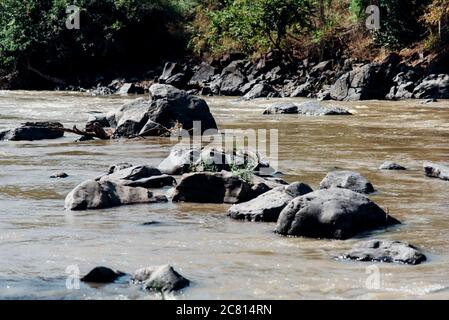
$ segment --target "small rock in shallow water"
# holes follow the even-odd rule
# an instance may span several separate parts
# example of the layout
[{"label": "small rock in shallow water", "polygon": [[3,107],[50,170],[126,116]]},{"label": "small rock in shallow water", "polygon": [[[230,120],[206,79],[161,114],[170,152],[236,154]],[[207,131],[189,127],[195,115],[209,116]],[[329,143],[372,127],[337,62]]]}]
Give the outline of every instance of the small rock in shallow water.
[{"label": "small rock in shallow water", "polygon": [[374,193],[375,190],[372,184],[364,177],[360,174],[356,172],[350,171],[334,171],[327,174],[320,184],[320,189],[328,189],[334,187],[346,189],[354,191],[359,193],[366,194]]},{"label": "small rock in shallow water", "polygon": [[358,244],[355,246],[347,253],[342,256],[343,259],[347,259],[359,261],[374,261],[389,263],[399,263],[417,265],[426,260],[426,256],[413,246],[399,241],[375,240],[370,240]]},{"label": "small rock in shallow water", "polygon": [[123,163],[118,163],[114,165],[111,165],[108,170],[108,174],[111,174],[121,170],[129,168],[134,166],[132,164],[125,162],[121,162]]},{"label": "small rock in shallow water", "polygon": [[390,161],[386,161],[378,168],[381,170],[406,170],[406,168],[402,166],[401,165]]},{"label": "small rock in shallow water", "polygon": [[432,178],[437,178],[443,180],[449,181],[449,167],[444,165],[432,163],[430,162],[425,162],[423,166],[424,167],[425,175]]},{"label": "small rock in shallow water", "polygon": [[81,281],[85,282],[98,283],[111,283],[118,279],[126,274],[120,271],[116,271],[106,267],[100,266],[101,267],[96,267],[81,279]]},{"label": "small rock in shallow water", "polygon": [[172,266],[168,265],[164,265],[162,266],[150,267],[137,270],[132,276],[132,280],[136,282],[144,282],[143,288],[150,291],[164,292],[168,292],[167,293],[180,290],[190,285],[190,281],[184,277],[174,270]]},{"label": "small rock in shallow water", "polygon": [[64,172],[60,172],[56,173],[50,176],[50,178],[67,178],[68,176],[68,174]]},{"label": "small rock in shallow water", "polygon": [[231,218],[239,220],[245,220],[257,222],[277,222],[280,213],[293,198],[309,193],[314,191],[307,185],[302,183],[295,183],[287,186],[278,187],[261,195],[258,197],[250,201],[234,205],[228,210],[228,214]]}]

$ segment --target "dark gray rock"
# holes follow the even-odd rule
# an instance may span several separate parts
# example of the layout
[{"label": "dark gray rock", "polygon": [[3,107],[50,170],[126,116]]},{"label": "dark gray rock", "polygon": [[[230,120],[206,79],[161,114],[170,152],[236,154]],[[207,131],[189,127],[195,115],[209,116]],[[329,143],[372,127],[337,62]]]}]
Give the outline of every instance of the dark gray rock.
[{"label": "dark gray rock", "polygon": [[162,175],[158,176],[154,176],[147,178],[140,179],[135,181],[127,181],[122,184],[131,187],[153,188],[160,188],[168,186],[172,186],[176,185],[176,179],[175,179],[171,176],[165,175]]},{"label": "dark gray rock", "polygon": [[217,129],[216,122],[212,115],[206,102],[201,98],[187,94],[185,91],[179,90],[172,86],[160,84],[155,84],[150,87],[151,100],[142,99],[138,99],[126,104],[105,116],[96,116],[101,118],[104,126],[109,126],[115,128],[113,138],[127,138],[139,136],[159,136],[165,134],[169,134],[171,129],[176,128],[181,128],[191,132],[195,120],[201,123],[201,133],[210,129]]},{"label": "dark gray rock", "polygon": [[231,96],[240,95],[242,86],[247,82],[247,80],[244,74],[242,68],[243,70],[244,61],[238,61],[234,61],[230,63],[227,67],[223,69],[222,73],[217,83],[219,86],[219,91],[221,95]]},{"label": "dark gray rock", "polygon": [[360,174],[356,172],[350,171],[334,171],[327,174],[325,178],[321,181],[320,185],[320,189],[327,189],[335,187],[338,188],[342,188],[354,191],[360,193],[365,194],[369,194],[375,192],[373,185],[364,177]]},{"label": "dark gray rock", "polygon": [[294,183],[290,185],[278,187],[269,191],[250,201],[234,205],[228,210],[228,214],[231,218],[239,220],[245,220],[257,222],[277,222],[280,213],[290,201],[299,196],[309,193],[314,191],[307,185],[302,183]]},{"label": "dark gray rock", "polygon": [[265,115],[276,114],[297,114],[298,112],[298,106],[293,103],[276,103],[265,110],[263,114]]},{"label": "dark gray rock", "polygon": [[406,168],[401,165],[390,161],[386,161],[378,168],[381,170],[406,170]]},{"label": "dark gray rock", "polygon": [[133,94],[144,94],[144,89],[141,87],[139,87],[132,83],[126,83],[121,86],[122,87],[118,90],[118,94],[122,95]]},{"label": "dark gray rock", "polygon": [[6,131],[0,132],[0,140],[21,141],[29,141],[51,139],[56,139],[64,136],[64,132],[62,131],[63,125],[58,122],[25,122],[20,127]]},{"label": "dark gray rock", "polygon": [[108,170],[108,174],[111,174],[117,171],[118,171],[129,168],[133,167],[133,165],[129,163],[125,162],[121,162],[123,163],[114,164],[116,165],[111,165]]},{"label": "dark gray rock", "polygon": [[159,78],[159,83],[164,84],[172,85],[178,87],[184,87],[187,81],[188,76],[185,69],[179,64],[169,62],[165,64],[162,75]]},{"label": "dark gray rock", "polygon": [[373,202],[363,195],[346,189],[334,188],[316,191],[293,199],[282,211],[279,217],[275,231],[281,235],[292,236],[301,236],[314,238],[347,239],[352,237],[362,232],[368,231],[401,223],[389,215]]},{"label": "dark gray rock", "polygon": [[416,87],[413,92],[414,97],[420,99],[434,98],[439,99],[449,99],[449,74],[432,74],[421,81]]},{"label": "dark gray rock", "polygon": [[326,106],[314,101],[310,101],[308,102],[302,103],[298,105],[298,113],[303,115],[314,116],[320,116],[341,115],[351,115],[351,113],[347,110],[343,108],[335,106]]},{"label": "dark gray rock", "polygon": [[190,86],[197,87],[201,87],[205,85],[216,73],[216,68],[215,68],[208,64],[203,62],[201,64],[193,75],[188,84]]},{"label": "dark gray rock", "polygon": [[333,64],[333,60],[326,60],[328,61],[323,61],[311,68],[310,73],[312,75],[318,75],[322,73],[331,69]]},{"label": "dark gray rock", "polygon": [[351,113],[346,109],[334,106],[324,106],[317,102],[313,101],[302,103],[297,105],[292,103],[278,103],[271,106],[267,108],[264,112],[265,115],[272,114],[298,114],[310,116],[320,116],[343,115],[351,115]]},{"label": "dark gray rock", "polygon": [[449,166],[447,166],[430,162],[425,162],[423,166],[424,168],[425,175],[429,177],[436,178],[443,180],[449,181]]},{"label": "dark gray rock", "polygon": [[245,180],[242,178],[229,172],[223,171],[221,172],[197,172],[183,175],[181,180],[174,190],[172,201],[177,202],[215,203],[228,203],[232,204],[249,201],[270,190],[281,185],[277,182],[268,180],[252,175]]},{"label": "dark gray rock", "polygon": [[68,176],[68,174],[64,172],[57,172],[50,176],[50,178],[67,178]]},{"label": "dark gray rock", "polygon": [[388,263],[398,263],[416,265],[426,261],[426,256],[415,247],[406,243],[397,241],[377,240],[370,240],[358,244],[355,246],[347,253],[342,256],[343,259],[347,259],[359,261],[381,262]]},{"label": "dark gray rock", "polygon": [[167,293],[178,291],[190,285],[190,281],[184,277],[174,270],[172,266],[168,265],[162,266],[150,267],[137,270],[132,276],[132,280],[137,283],[142,283],[145,290]]},{"label": "dark gray rock", "polygon": [[85,282],[94,283],[111,283],[115,282],[118,278],[125,276],[126,274],[120,271],[113,270],[109,268],[101,266],[97,267],[96,267],[88,273],[88,274],[81,278],[81,281]]},{"label": "dark gray rock", "polygon": [[263,97],[267,97],[271,94],[275,93],[275,89],[272,86],[265,83],[259,83],[255,85],[254,85],[250,91],[243,96],[244,101],[245,100],[250,100]]},{"label": "dark gray rock", "polygon": [[124,205],[143,203],[149,203],[164,202],[168,200],[163,196],[154,196],[151,192],[144,188],[137,188],[125,186],[109,181],[98,182],[93,180],[87,180],[79,185],[68,194],[65,200],[65,208],[68,210],[83,210],[100,209]]},{"label": "dark gray rock", "polygon": [[343,74],[330,89],[331,98],[335,100],[347,101],[378,99],[385,99],[393,84],[392,79],[395,73],[395,69],[400,59],[396,54],[391,54],[382,63],[373,63],[367,64]]},{"label": "dark gray rock", "polygon": [[120,180],[135,181],[156,176],[162,175],[161,171],[154,167],[146,165],[142,165],[130,167],[127,167],[127,164],[123,164],[123,169],[116,169],[113,173],[100,177],[99,181],[107,181],[105,180],[119,182]]}]

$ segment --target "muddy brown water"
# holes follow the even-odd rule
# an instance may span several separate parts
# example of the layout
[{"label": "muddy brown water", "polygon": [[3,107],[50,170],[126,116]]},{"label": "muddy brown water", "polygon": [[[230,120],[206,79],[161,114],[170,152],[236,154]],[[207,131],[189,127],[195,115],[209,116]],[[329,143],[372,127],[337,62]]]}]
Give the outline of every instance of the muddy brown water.
[{"label": "muddy brown water", "polygon": [[[135,141],[99,141],[76,143],[73,134],[53,141],[0,142],[0,298],[63,299],[158,299],[162,297],[147,293],[123,283],[93,287],[82,283],[78,290],[66,289],[67,267],[77,265],[82,275],[98,264],[129,272],[146,266],[170,263],[181,273],[192,281],[191,287],[169,298],[179,299],[449,299],[449,182],[427,178],[423,174],[422,164],[425,159],[449,164],[449,101],[423,105],[420,101],[335,103],[351,109],[355,115],[348,117],[308,117],[293,115],[261,116],[264,107],[280,99],[243,102],[235,98],[207,98],[221,129],[279,129],[279,167],[288,181],[304,181],[316,189],[326,173],[334,168],[356,170],[367,176],[379,192],[369,197],[403,222],[401,226],[374,232],[346,241],[317,240],[300,238],[284,238],[273,233],[274,224],[246,223],[230,220],[226,215],[228,205],[178,204],[136,205],[103,210],[73,213],[63,211],[64,199],[68,192],[80,182],[105,172],[110,164],[126,161],[136,164],[156,165],[168,154],[173,143],[169,139],[157,138]],[[0,92],[0,129],[8,128],[25,121],[38,120],[58,120],[69,126],[82,126],[90,113],[109,111],[133,97],[90,97],[85,95],[48,92]],[[369,238],[393,239],[411,242],[425,252],[429,260],[420,266],[362,263],[341,261],[334,259],[358,241]],[[393,160],[410,168],[404,172],[384,172],[377,169],[384,160]],[[49,179],[50,174],[63,170],[70,175],[67,179]],[[376,268],[379,272],[379,281],[372,286]],[[155,220],[159,224],[141,225]]]}]

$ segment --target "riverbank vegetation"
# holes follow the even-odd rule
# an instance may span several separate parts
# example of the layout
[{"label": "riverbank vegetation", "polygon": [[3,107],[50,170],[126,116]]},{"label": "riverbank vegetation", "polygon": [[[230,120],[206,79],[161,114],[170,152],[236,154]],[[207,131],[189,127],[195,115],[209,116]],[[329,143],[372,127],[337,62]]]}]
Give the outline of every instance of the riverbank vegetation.
[{"label": "riverbank vegetation", "polygon": [[[252,59],[268,53],[273,53],[281,59],[299,59],[308,58],[314,60],[352,58],[365,61],[385,56],[388,51],[415,50],[437,52],[444,51],[449,43],[449,0],[177,0],[13,0],[0,0],[0,76],[3,81],[17,81],[17,86],[34,87],[42,78],[53,83],[94,81],[101,77],[108,77],[110,73],[116,74],[142,76],[145,71],[164,61],[189,58],[204,59],[219,58],[230,53],[241,53]],[[370,30],[364,25],[368,15],[365,10],[369,5],[377,5],[380,9],[380,30]],[[66,29],[67,7],[74,4],[80,8],[80,29]]]}]

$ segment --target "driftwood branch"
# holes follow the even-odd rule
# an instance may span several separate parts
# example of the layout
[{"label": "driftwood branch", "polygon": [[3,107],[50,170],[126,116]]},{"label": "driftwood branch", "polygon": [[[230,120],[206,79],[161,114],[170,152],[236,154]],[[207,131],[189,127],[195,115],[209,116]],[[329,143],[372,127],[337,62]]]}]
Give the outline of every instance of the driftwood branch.
[{"label": "driftwood branch", "polygon": [[78,129],[75,125],[72,129],[63,127],[49,127],[53,130],[61,131],[66,132],[72,133],[77,135],[89,137],[96,138],[103,140],[107,140],[111,139],[113,133],[112,130],[106,130],[98,124],[94,123],[92,126],[92,131],[85,131]]}]

